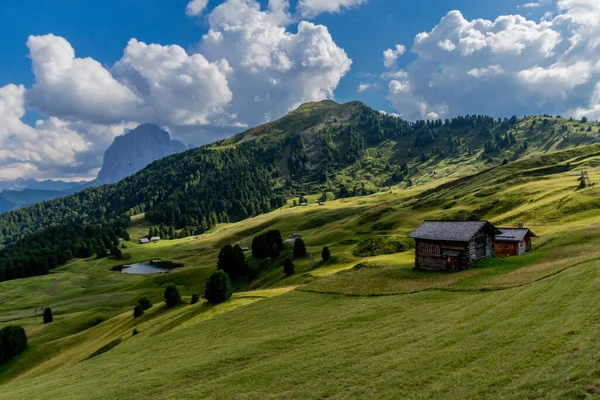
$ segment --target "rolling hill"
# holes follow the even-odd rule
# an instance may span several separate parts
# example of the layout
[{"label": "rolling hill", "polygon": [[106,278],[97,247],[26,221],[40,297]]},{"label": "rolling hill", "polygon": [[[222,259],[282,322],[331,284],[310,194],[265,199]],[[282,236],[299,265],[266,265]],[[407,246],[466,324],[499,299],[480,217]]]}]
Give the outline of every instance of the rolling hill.
[{"label": "rolling hill", "polygon": [[466,116],[444,121],[420,121],[412,123],[380,113],[359,102],[340,104],[330,101],[306,104],[279,120],[249,130],[231,138],[156,161],[143,170],[116,184],[87,189],[74,195],[34,205],[25,209],[0,215],[0,245],[5,245],[45,227],[62,224],[99,223],[144,212],[150,222],[170,226],[177,230],[186,229],[185,233],[202,232],[218,223],[236,221],[281,207],[285,198],[327,192],[338,198],[369,194],[384,190],[393,185],[421,185],[431,181],[443,181],[479,172],[501,163],[595,143],[600,139],[597,123],[546,117],[499,119],[482,116]]},{"label": "rolling hill", "polygon": [[[288,206],[237,222],[219,224],[200,235],[143,246],[135,240],[146,234],[150,223],[140,215],[134,216],[126,251],[132,262],[158,258],[184,263],[186,267],[155,276],[128,275],[110,271],[119,261],[111,259],[77,259],[47,275],[0,283],[0,326],[24,325],[31,342],[26,352],[0,367],[0,398],[229,398],[457,398],[594,398],[600,391],[597,336],[600,293],[600,216],[597,185],[579,188],[579,175],[585,169],[594,183],[600,179],[600,145],[588,145],[529,156],[473,174],[457,173],[457,179],[432,177],[418,186],[395,185],[385,192],[330,201],[324,206],[313,205],[319,194],[308,196],[309,207]],[[356,255],[363,242],[371,240],[406,240],[406,235],[424,219],[452,219],[457,218],[485,218],[502,227],[524,222],[541,237],[534,241],[534,252],[521,257],[488,259],[478,262],[475,269],[453,274],[413,271],[413,253],[409,246],[399,253]],[[233,299],[214,307],[204,302],[167,309],[161,301],[165,284],[175,282],[188,302],[192,293],[202,292],[206,278],[213,271],[219,249],[226,244],[249,244],[256,234],[277,228],[284,234],[300,232],[318,264],[312,269],[308,257],[295,260],[297,273],[285,278],[280,264],[291,251],[289,247],[253,280],[238,282]],[[139,319],[133,319],[132,306],[144,294],[156,305]],[[51,306],[56,320],[46,325],[34,320],[33,307]],[[324,264],[317,255],[325,244],[332,249],[333,260]],[[260,263],[249,255],[251,266]]]}]

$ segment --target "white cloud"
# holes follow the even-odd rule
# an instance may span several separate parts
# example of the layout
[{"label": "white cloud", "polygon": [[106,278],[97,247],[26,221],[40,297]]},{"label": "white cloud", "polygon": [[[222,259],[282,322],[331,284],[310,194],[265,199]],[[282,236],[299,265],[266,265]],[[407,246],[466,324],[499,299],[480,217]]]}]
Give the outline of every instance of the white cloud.
[{"label": "white cloud", "polygon": [[54,117],[36,123],[35,127],[25,124],[22,120],[25,114],[25,86],[8,85],[0,88],[0,166],[0,179],[14,179],[26,175],[40,174],[44,171],[50,174],[53,169],[65,167],[74,167],[78,165],[77,154],[86,151],[90,148],[90,143],[77,132],[71,129],[68,124]]},{"label": "white cloud", "polygon": [[523,4],[517,6],[517,8],[537,8],[541,6],[541,4],[536,2],[532,2]]},{"label": "white cloud", "polygon": [[[161,124],[197,125],[207,124],[212,115],[222,112],[224,107],[232,100],[232,94],[228,86],[227,75],[231,70],[226,60],[220,60],[214,63],[209,62],[200,54],[188,55],[184,49],[177,45],[165,46],[154,44],[149,45],[131,38],[121,60],[115,64],[114,69],[116,76],[134,90],[143,101],[146,108],[139,111],[140,116],[133,115],[131,119],[155,122]],[[145,116],[146,109],[151,109],[152,115]]]},{"label": "white cloud", "polygon": [[310,18],[322,13],[338,13],[346,9],[358,6],[367,2],[367,0],[299,0],[297,8],[303,17]]},{"label": "white cloud", "polygon": [[361,93],[369,90],[379,88],[379,84],[375,83],[362,83],[362,82],[358,85],[357,92],[357,93]]},{"label": "white cloud", "polygon": [[141,104],[141,100],[127,87],[115,79],[108,70],[98,62],[90,58],[76,58],[74,50],[70,43],[63,38],[50,34],[43,36],[30,36],[27,42],[32,62],[35,81],[34,87],[27,92],[27,98],[29,105],[47,115],[62,117],[74,117],[98,123],[108,123],[123,120],[133,113]]},{"label": "white cloud", "polygon": [[202,14],[206,8],[208,3],[208,0],[192,0],[187,4],[186,9],[186,15],[191,16],[197,16]]},{"label": "white cloud", "polygon": [[383,54],[384,56],[384,65],[386,68],[391,69],[395,67],[397,59],[405,53],[406,49],[404,45],[397,44],[394,49],[386,49]]},{"label": "white cloud", "polygon": [[351,61],[343,50],[336,45],[326,27],[303,21],[298,24],[296,33],[289,32],[284,26],[288,21],[286,2],[270,2],[269,10],[261,10],[260,5],[252,0],[230,0],[215,8],[209,16],[210,29],[198,46],[198,51],[210,60],[227,59],[233,72],[227,77],[234,97],[227,111],[236,115],[239,122],[252,125],[279,117],[304,102],[321,100],[333,97],[333,92],[341,79],[349,70]]},{"label": "white cloud", "polygon": [[600,18],[600,2],[593,0],[559,0],[555,17],[536,22],[519,15],[500,16],[494,21],[479,19],[467,21],[459,11],[451,11],[430,31],[417,35],[411,50],[418,58],[396,76],[382,75],[390,80],[388,97],[395,109],[407,118],[414,119],[436,116],[442,117],[476,113],[503,116],[530,114],[544,114],[581,115],[587,113],[590,118],[600,118],[600,93],[597,87],[600,76],[600,29],[597,23]]}]

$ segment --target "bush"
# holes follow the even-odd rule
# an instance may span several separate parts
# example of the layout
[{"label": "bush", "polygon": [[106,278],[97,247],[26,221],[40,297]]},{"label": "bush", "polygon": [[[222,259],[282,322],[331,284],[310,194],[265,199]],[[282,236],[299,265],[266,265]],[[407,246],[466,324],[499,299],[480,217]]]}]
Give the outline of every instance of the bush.
[{"label": "bush", "polygon": [[252,245],[252,253],[256,258],[260,259],[264,259],[269,257],[274,258],[278,257],[280,253],[283,249],[283,241],[279,230],[272,230],[257,236],[253,238]]},{"label": "bush", "polygon": [[23,328],[19,326],[9,326],[0,330],[0,341],[2,344],[2,350],[4,357],[5,361],[17,355],[22,353],[27,347],[27,337],[25,332]]},{"label": "bush", "polygon": [[121,249],[118,247],[113,245],[112,247],[111,245],[110,252],[111,256],[118,260],[121,259],[123,254]]},{"label": "bush", "polygon": [[215,304],[221,303],[225,301],[231,297],[232,293],[231,282],[228,275],[222,270],[218,270],[211,275],[206,283],[205,296],[208,302]]},{"label": "bush", "polygon": [[138,303],[134,308],[134,318],[138,318],[142,316],[144,313],[144,309],[141,304]]},{"label": "bush", "polygon": [[50,323],[53,322],[53,314],[51,308],[48,308],[48,307],[44,309],[43,320],[44,324]]},{"label": "bush", "polygon": [[101,245],[96,248],[96,258],[99,259],[105,258],[107,256],[107,252],[105,247],[102,245]]},{"label": "bush", "polygon": [[328,247],[326,246],[324,246],[322,250],[321,257],[322,255],[322,260],[325,262],[329,261],[331,256],[331,253]]},{"label": "bush", "polygon": [[132,335],[134,336],[140,333],[139,332],[137,329],[133,329]]},{"label": "bush", "polygon": [[293,252],[294,258],[299,258],[305,256],[307,252],[305,243],[304,242],[301,238],[295,239]]},{"label": "bush", "polygon": [[377,236],[363,240],[356,245],[352,253],[355,257],[366,257],[403,252],[409,249],[411,246],[410,242],[405,238],[393,236]]},{"label": "bush", "polygon": [[152,304],[150,300],[145,296],[138,300],[138,305],[139,303],[144,311],[150,309],[152,306]]},{"label": "bush", "polygon": [[190,304],[194,304],[198,303],[199,299],[199,295],[196,293],[195,292],[192,296]]},{"label": "bush", "polygon": [[181,298],[179,292],[177,288],[174,284],[169,284],[165,289],[164,296],[164,300],[168,308],[169,307],[173,307],[177,305],[181,302]]},{"label": "bush", "polygon": [[218,257],[217,268],[226,272],[229,276],[231,280],[235,281],[243,277],[248,275],[249,268],[247,262],[246,264],[245,256],[239,245],[234,246],[226,245],[221,250]]},{"label": "bush", "polygon": [[290,276],[294,274],[295,272],[295,267],[293,262],[291,258],[287,258],[284,263],[283,269],[286,276]]}]

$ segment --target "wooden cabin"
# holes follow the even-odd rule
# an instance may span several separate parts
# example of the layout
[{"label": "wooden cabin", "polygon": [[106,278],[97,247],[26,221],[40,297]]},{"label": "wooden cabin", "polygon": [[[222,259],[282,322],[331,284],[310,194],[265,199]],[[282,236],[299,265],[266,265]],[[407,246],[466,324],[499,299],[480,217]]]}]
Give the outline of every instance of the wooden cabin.
[{"label": "wooden cabin", "polygon": [[141,238],[140,240],[139,238],[139,243],[142,244],[146,244],[150,243],[149,239],[147,238]]},{"label": "wooden cabin", "polygon": [[159,236],[155,236],[150,238],[150,242],[155,243],[160,242],[161,238]]},{"label": "wooden cabin", "polygon": [[501,256],[517,256],[532,251],[532,238],[539,237],[528,228],[524,228],[520,223],[518,228],[498,228],[502,232],[496,235],[495,240],[495,254]]},{"label": "wooden cabin", "polygon": [[495,236],[501,232],[488,221],[425,221],[408,236],[415,240],[415,268],[424,270],[443,271],[459,271],[471,268],[476,260],[494,256]]}]

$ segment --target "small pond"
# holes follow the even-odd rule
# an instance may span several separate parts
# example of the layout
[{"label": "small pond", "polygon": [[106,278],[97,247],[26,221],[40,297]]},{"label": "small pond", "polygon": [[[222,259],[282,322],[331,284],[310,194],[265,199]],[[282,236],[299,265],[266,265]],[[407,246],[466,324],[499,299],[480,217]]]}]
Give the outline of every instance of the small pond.
[{"label": "small pond", "polygon": [[166,273],[175,268],[183,267],[183,264],[179,264],[167,261],[155,260],[150,261],[145,261],[124,265],[116,266],[111,269],[114,271],[118,271],[123,273],[132,274],[159,274]]}]

